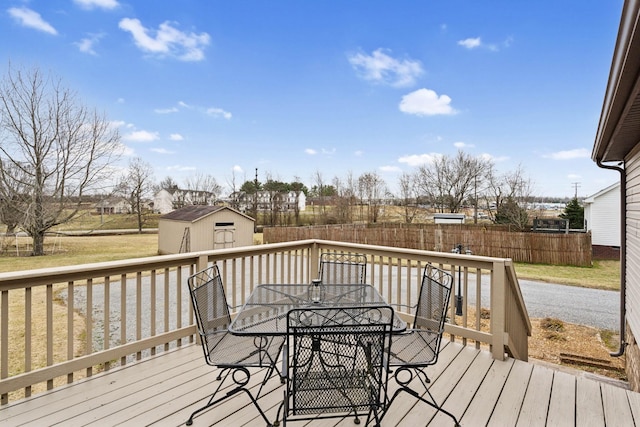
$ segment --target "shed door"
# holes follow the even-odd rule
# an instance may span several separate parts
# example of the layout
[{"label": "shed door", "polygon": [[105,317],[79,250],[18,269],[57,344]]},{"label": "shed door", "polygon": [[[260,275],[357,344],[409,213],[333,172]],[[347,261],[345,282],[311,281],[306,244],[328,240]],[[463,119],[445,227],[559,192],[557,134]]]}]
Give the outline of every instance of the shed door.
[{"label": "shed door", "polygon": [[233,222],[216,222],[214,228],[214,249],[230,248],[234,247],[234,242],[235,226]]}]

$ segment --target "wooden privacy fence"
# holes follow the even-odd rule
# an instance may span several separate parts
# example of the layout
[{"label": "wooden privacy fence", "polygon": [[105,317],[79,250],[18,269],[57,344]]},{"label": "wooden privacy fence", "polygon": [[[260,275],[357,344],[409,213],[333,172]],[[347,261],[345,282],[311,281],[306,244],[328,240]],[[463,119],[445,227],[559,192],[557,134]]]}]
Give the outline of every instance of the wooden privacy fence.
[{"label": "wooden privacy fence", "polygon": [[513,232],[481,226],[445,225],[424,224],[418,227],[401,227],[352,225],[335,225],[299,227],[265,227],[263,239],[266,244],[308,239],[316,239],[434,251],[451,252],[459,243],[463,248],[463,252],[468,249],[475,255],[504,258],[509,258],[516,262],[540,264],[587,266],[592,266],[591,234],[587,233],[556,234],[550,233]]}]

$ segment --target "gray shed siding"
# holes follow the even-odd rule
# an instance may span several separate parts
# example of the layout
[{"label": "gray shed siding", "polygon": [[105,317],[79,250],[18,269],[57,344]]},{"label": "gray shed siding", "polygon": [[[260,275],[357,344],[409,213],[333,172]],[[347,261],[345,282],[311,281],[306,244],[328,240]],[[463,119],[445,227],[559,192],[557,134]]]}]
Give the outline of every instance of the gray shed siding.
[{"label": "gray shed siding", "polygon": [[[248,246],[253,244],[254,220],[230,209],[225,208],[193,221],[187,221],[173,220],[160,218],[158,228],[158,248],[160,254],[180,253],[185,229],[189,229],[189,252],[202,251],[230,247]],[[220,244],[222,238],[219,234],[218,245],[215,240],[216,231],[220,232],[221,229],[227,244]]]}]

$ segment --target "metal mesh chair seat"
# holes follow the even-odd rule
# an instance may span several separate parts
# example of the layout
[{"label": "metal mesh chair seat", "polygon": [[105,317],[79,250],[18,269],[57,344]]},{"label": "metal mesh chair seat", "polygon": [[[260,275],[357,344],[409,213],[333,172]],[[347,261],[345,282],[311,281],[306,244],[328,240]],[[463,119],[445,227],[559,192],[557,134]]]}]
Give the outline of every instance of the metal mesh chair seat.
[{"label": "metal mesh chair seat", "polygon": [[[453,278],[449,273],[428,264],[425,268],[412,328],[403,333],[393,336],[390,352],[389,368],[393,371],[395,381],[399,386],[388,403],[382,418],[391,407],[395,399],[400,393],[405,392],[452,418],[456,426],[460,426],[455,416],[441,407],[434,398],[429,389],[430,380],[425,372],[425,368],[437,362],[446,317],[446,313],[449,303]],[[417,383],[421,384],[430,400],[426,398],[412,387]]]},{"label": "metal mesh chair seat", "polygon": [[437,356],[438,334],[427,330],[413,329],[403,333],[394,335],[393,337],[389,364],[392,366],[410,365],[415,366],[427,366],[433,364]]},{"label": "metal mesh chair seat", "polygon": [[319,278],[323,284],[350,284],[365,283],[367,258],[362,254],[358,254],[338,252],[326,252],[321,254],[320,265]]},{"label": "metal mesh chair seat", "polygon": [[281,343],[284,338],[261,336],[236,336],[224,331],[220,336],[216,337],[216,346],[209,351],[207,357],[209,364],[217,367],[234,366],[257,367],[271,367],[278,358],[281,351]]},{"label": "metal mesh chair seat", "polygon": [[[246,393],[268,426],[272,426],[257,401],[263,386],[273,373],[278,356],[285,341],[285,337],[245,336],[236,336],[228,332],[231,319],[222,281],[218,268],[214,265],[195,274],[188,279],[191,299],[197,323],[198,332],[207,364],[222,368],[217,378],[220,382],[206,404],[191,414],[186,424],[191,426],[195,415],[238,393]],[[251,373],[248,368],[267,368],[264,379],[255,397],[245,386],[249,383]],[[216,399],[225,381],[229,376],[236,386]]]},{"label": "metal mesh chair seat", "polygon": [[287,380],[284,400],[278,411],[278,421],[282,410],[284,426],[288,421],[335,417],[354,414],[354,422],[359,423],[359,414],[367,413],[367,424],[372,416],[377,420],[386,400],[388,354],[393,322],[393,309],[388,306],[368,306],[354,308],[318,307],[291,310],[288,315],[288,333],[290,337],[291,355],[283,357],[283,373]]}]

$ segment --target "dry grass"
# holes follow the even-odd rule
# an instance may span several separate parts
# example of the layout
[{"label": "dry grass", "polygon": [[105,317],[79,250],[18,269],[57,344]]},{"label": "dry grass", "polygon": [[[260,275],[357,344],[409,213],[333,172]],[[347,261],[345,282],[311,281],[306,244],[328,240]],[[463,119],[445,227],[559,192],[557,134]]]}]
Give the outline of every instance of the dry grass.
[{"label": "dry grass", "polygon": [[125,234],[121,235],[93,236],[48,236],[45,240],[45,251],[47,255],[39,257],[29,257],[31,240],[25,237],[18,238],[18,251],[15,247],[15,238],[5,239],[4,244],[0,245],[2,255],[0,259],[0,272],[4,272],[70,265],[74,265],[98,262],[153,256],[157,255],[157,248],[158,238],[157,234]]},{"label": "dry grass", "polygon": [[524,279],[541,281],[576,286],[609,290],[620,290],[620,262],[609,260],[594,261],[592,267],[559,266],[555,265],[541,265],[516,263],[516,272],[519,279]]},{"label": "dry grass", "polygon": [[[529,358],[566,366],[621,380],[627,380],[624,372],[625,362],[625,357],[610,357],[610,352],[617,349],[618,337],[612,337],[610,331],[602,331],[591,327],[566,323],[556,319],[531,319],[533,330],[532,335],[529,339]],[[608,369],[591,366],[592,364],[585,360],[585,363],[568,363],[566,359],[573,359],[569,357],[560,357],[564,354],[578,356],[574,359],[582,358],[592,359],[598,365],[609,365]]]}]

